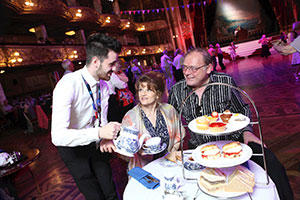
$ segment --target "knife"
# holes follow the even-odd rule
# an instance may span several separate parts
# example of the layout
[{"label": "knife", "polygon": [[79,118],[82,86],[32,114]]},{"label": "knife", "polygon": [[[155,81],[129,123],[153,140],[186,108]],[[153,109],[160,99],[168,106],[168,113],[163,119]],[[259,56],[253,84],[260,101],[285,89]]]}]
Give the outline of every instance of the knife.
[{"label": "knife", "polygon": [[147,175],[144,177],[146,177],[152,181],[156,183],[157,183],[160,181],[158,180],[157,179],[150,176],[151,175]]}]

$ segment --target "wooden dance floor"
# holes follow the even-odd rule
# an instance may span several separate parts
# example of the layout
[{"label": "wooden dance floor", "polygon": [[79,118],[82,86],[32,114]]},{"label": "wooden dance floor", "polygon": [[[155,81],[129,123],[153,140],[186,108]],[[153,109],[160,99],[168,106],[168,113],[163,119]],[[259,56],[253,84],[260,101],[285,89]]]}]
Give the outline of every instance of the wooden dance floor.
[{"label": "wooden dance floor", "polygon": [[[235,63],[225,62],[227,68],[225,72],[233,76],[236,80],[238,85],[250,95],[258,109],[261,119],[262,131],[265,143],[276,155],[286,168],[294,193],[296,199],[300,200],[300,120],[300,82],[296,81],[293,74],[295,71],[294,67],[290,65],[290,58],[275,54],[266,59],[264,59],[258,56],[240,60]],[[20,150],[32,148],[39,148],[41,152],[40,158],[30,166],[41,188],[41,195],[37,191],[34,182],[29,173],[24,173],[15,179],[16,187],[20,197],[25,200],[35,198],[39,200],[80,200],[85,198],[80,193],[67,169],[61,159],[55,146],[51,144],[50,134],[43,131],[29,135],[16,128],[13,128],[6,133],[0,136],[0,149],[11,149]],[[114,157],[111,162],[114,178],[120,198],[122,200],[123,191],[126,185],[127,180],[126,171],[126,163]],[[255,116],[254,111],[251,115]]]}]

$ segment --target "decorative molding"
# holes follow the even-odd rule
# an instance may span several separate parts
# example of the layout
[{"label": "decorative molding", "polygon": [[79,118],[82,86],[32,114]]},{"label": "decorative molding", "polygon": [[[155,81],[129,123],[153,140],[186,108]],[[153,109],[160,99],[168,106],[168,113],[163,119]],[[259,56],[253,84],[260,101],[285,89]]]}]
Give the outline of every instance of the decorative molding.
[{"label": "decorative molding", "polygon": [[[81,45],[64,46],[60,45],[53,45],[49,46],[45,45],[0,45],[0,68],[5,67],[33,66],[34,65],[42,65],[61,62],[67,58],[73,61],[80,61],[85,60],[85,47]],[[148,46],[123,46],[120,54],[118,55],[121,57],[134,56],[147,55],[160,54],[164,50],[172,51],[174,50],[171,43],[158,45]],[[20,62],[11,62],[15,52],[18,52],[19,56],[17,56],[23,60]],[[76,52],[77,58],[70,56],[74,55],[74,51]]]},{"label": "decorative molding", "polygon": [[[81,22],[82,23],[87,22],[92,23],[99,24],[99,27],[95,27],[95,30],[99,30],[101,28],[112,27],[122,31],[130,30],[140,32],[146,32],[153,31],[161,29],[168,28],[167,24],[165,20],[159,20],[148,22],[136,23],[127,19],[122,19],[114,14],[101,14],[97,12],[94,8],[85,7],[81,6],[73,6],[67,7],[61,0],[4,0],[4,4],[19,14],[24,16],[29,15],[40,15],[36,17],[38,18],[42,16],[45,19],[51,20],[55,16],[59,17],[71,23]],[[33,2],[32,6],[26,6],[25,3],[26,2]],[[126,28],[126,24],[130,21],[130,26]],[[78,16],[78,10],[80,10],[80,14]]]}]

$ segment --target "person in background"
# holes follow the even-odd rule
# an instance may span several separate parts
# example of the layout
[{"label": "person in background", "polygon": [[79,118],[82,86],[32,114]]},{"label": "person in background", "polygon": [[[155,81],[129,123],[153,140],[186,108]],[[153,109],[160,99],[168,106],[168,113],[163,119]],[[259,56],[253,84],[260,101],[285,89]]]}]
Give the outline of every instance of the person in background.
[{"label": "person in background", "polygon": [[170,57],[168,55],[168,51],[166,50],[164,50],[161,59],[161,68],[165,76],[166,80],[166,87],[168,91],[173,85],[174,85],[175,81],[174,75],[173,74],[172,61]]},{"label": "person in background", "polygon": [[238,47],[233,43],[235,42],[231,42],[229,47],[230,53],[230,54],[232,61],[235,61],[237,56],[236,54],[236,50]]},{"label": "person in background", "polygon": [[272,37],[267,38],[265,34],[264,33],[258,43],[261,43],[262,46],[261,57],[269,58],[267,57],[271,55],[271,54],[269,50],[268,44],[272,39]]},{"label": "person in background", "polygon": [[[296,69],[294,75],[297,81],[299,79],[300,65],[300,52],[294,52],[292,56],[291,65],[295,66]],[[292,32],[288,35],[290,35],[289,43],[291,43],[296,39],[299,37],[300,37],[300,23],[299,21],[294,23],[293,22]]]},{"label": "person in background", "polygon": [[137,59],[133,59],[131,63],[131,70],[134,76],[134,84],[138,79],[143,73],[142,69],[139,64]]},{"label": "person in background", "polygon": [[174,76],[176,80],[176,82],[180,81],[180,80],[184,79],[183,73],[181,67],[183,60],[183,53],[181,49],[176,49],[174,56],[175,56],[173,61],[173,65],[175,68],[174,72]]},{"label": "person in background", "polygon": [[288,55],[293,54],[292,59],[292,65],[295,65],[296,67],[296,71],[294,75],[297,81],[299,79],[300,65],[300,21],[297,21],[293,23],[292,31],[289,35],[289,41],[287,45],[282,45],[281,41],[279,40],[278,40],[273,43],[274,49],[282,55]]},{"label": "person in background", "polygon": [[211,56],[212,58],[213,70],[216,71],[217,62],[216,59],[216,50],[215,50],[213,45],[211,43],[209,46],[208,52]]},{"label": "person in background", "polygon": [[[165,82],[164,75],[161,73],[152,71],[146,74],[142,75],[136,84],[136,90],[139,103],[131,110],[127,112],[122,121],[122,126],[126,127],[129,126],[133,126],[140,131],[139,136],[143,134],[149,134],[153,137],[161,137],[162,144],[164,143],[168,144],[166,150],[159,154],[153,155],[143,155],[143,151],[138,152],[133,158],[126,158],[129,159],[129,163],[128,168],[129,170],[136,166],[142,167],[154,159],[158,158],[164,155],[168,152],[175,151],[179,149],[180,141],[180,134],[179,117],[175,109],[169,104],[160,102],[165,89]],[[184,138],[185,134],[185,130],[181,125],[181,130]]]},{"label": "person in background", "polygon": [[65,59],[62,63],[61,65],[62,67],[65,71],[63,75],[63,76],[69,73],[72,73],[74,70],[74,65],[69,59]]},{"label": "person in background", "polygon": [[4,115],[5,118],[9,120],[10,120],[15,126],[17,121],[15,114],[15,108],[8,103],[8,100],[4,100],[3,103],[2,107],[2,111]]},{"label": "person in background", "polygon": [[96,33],[88,38],[86,44],[86,65],[82,68],[62,78],[57,84],[53,92],[53,103],[52,116],[51,135],[52,143],[57,147],[61,157],[75,181],[77,186],[86,199],[96,199],[117,200],[118,198],[113,180],[109,159],[111,154],[99,152],[98,146],[111,152],[114,149],[107,149],[107,145],[111,139],[115,139],[122,125],[117,122],[111,122],[107,123],[106,116],[104,116],[104,105],[106,105],[109,97],[109,89],[105,81],[109,80],[113,72],[116,71],[118,62],[118,55],[121,51],[121,46],[120,42],[113,38],[104,34]]},{"label": "person in background", "polygon": [[[186,99],[182,112],[182,116],[185,120],[188,123],[200,116],[206,115],[209,116],[214,111],[221,113],[228,109],[233,113],[240,113],[251,118],[249,105],[244,102],[239,92],[233,89],[222,85],[200,87],[205,84],[210,83],[225,83],[236,87],[236,83],[232,77],[224,73],[220,73],[213,71],[212,58],[206,50],[198,48],[188,52],[184,57],[183,68],[183,72],[185,77],[185,81],[179,82],[172,87],[169,97],[169,102],[179,113],[184,100]],[[211,136],[199,134],[190,131],[190,139],[188,143],[189,148],[193,149],[202,144],[209,142],[222,140],[239,141],[245,143],[252,149],[253,153],[261,153],[261,140],[254,135],[252,126],[250,124],[243,129],[235,132],[229,135],[217,136]],[[291,189],[287,175],[283,166],[272,152],[268,149],[264,148],[266,158],[268,174],[274,182],[280,197],[280,199],[291,200],[293,199],[293,192]],[[261,157],[252,156],[251,158],[254,162],[263,167],[263,161]],[[192,92],[194,93],[187,99],[185,98]]]},{"label": "person in background", "polygon": [[281,42],[286,44],[287,42],[288,37],[285,32],[282,32],[280,36],[280,38]]},{"label": "person in background", "polygon": [[[134,99],[133,94],[129,91],[127,83],[128,83],[128,78],[125,73],[121,70],[120,69],[115,72],[112,75],[109,81],[107,81],[108,86],[110,91],[110,96],[108,104],[108,108],[107,117],[109,122],[114,121],[121,122],[126,112],[131,109],[134,105]],[[127,104],[120,101],[120,98],[124,99],[119,95],[121,94],[125,96],[124,98],[129,97],[129,99],[127,99]],[[124,94],[125,92],[128,94]]]},{"label": "person in background", "polygon": [[223,63],[223,51],[221,49],[219,44],[217,42],[216,46],[217,50],[218,60],[220,66],[222,70],[225,70],[226,68],[224,64]]}]

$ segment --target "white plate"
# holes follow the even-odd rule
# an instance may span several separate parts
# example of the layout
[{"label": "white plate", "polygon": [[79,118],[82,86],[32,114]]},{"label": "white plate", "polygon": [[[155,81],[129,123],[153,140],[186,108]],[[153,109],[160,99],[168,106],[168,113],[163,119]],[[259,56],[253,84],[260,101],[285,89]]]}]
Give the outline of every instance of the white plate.
[{"label": "white plate", "polygon": [[222,199],[230,198],[235,197],[237,197],[245,194],[248,192],[227,192],[223,191],[213,192],[208,191],[206,188],[199,184],[199,180],[197,181],[198,185],[198,186],[202,191],[203,192],[208,195]]},{"label": "white plate", "polygon": [[[192,132],[200,134],[213,135],[222,135],[226,134],[240,130],[244,128],[250,123],[250,119],[246,116],[242,114],[238,114],[245,118],[245,120],[243,121],[237,121],[230,119],[228,124],[226,126],[225,130],[222,132],[211,132],[209,129],[205,130],[199,130],[197,127],[196,120],[197,118],[191,121],[188,125],[188,127]],[[222,120],[220,118],[218,122],[222,122]],[[234,118],[234,114],[235,116],[234,112],[232,118]],[[221,114],[223,113],[219,113],[219,117]]]},{"label": "white plate", "polygon": [[233,141],[216,141],[207,143],[204,144],[199,146],[193,151],[192,156],[195,161],[204,166],[212,168],[221,168],[230,167],[234,166],[239,165],[247,161],[251,158],[252,154],[252,150],[248,145],[241,143],[242,148],[242,152],[241,156],[234,158],[225,158],[222,156],[216,159],[204,159],[202,158],[200,149],[204,146],[212,144],[216,144],[221,150],[222,152],[222,147],[226,144],[231,142]]},{"label": "white plate", "polygon": [[160,153],[166,149],[167,145],[166,143],[163,143],[157,151],[152,151],[149,149],[143,147],[144,154],[147,155],[152,155]]}]

